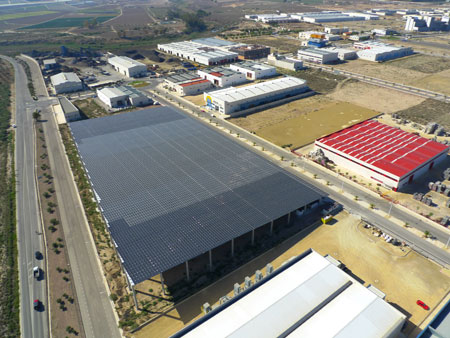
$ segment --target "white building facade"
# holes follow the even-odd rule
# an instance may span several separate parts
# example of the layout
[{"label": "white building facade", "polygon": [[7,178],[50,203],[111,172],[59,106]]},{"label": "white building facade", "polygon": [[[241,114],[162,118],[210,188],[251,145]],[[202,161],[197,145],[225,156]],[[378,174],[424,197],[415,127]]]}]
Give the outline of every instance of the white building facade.
[{"label": "white building facade", "polygon": [[201,78],[210,81],[214,85],[218,87],[227,87],[241,84],[247,82],[247,80],[244,74],[236,71],[232,69],[219,66],[219,67],[208,68],[206,69],[198,70],[198,74]]},{"label": "white building facade", "polygon": [[334,62],[338,60],[338,52],[331,51],[315,48],[308,48],[310,49],[299,50],[297,54],[299,59],[301,60],[319,64],[325,64]]},{"label": "white building facade", "polygon": [[297,60],[292,58],[288,58],[285,56],[274,54],[270,54],[268,57],[268,63],[273,66],[293,71],[297,71],[302,69],[303,67],[303,63],[301,60]]},{"label": "white building facade", "polygon": [[79,78],[75,73],[60,73],[50,77],[50,80],[55,94],[75,92],[83,90],[83,85],[81,80]]},{"label": "white building facade", "polygon": [[125,56],[115,56],[108,59],[108,63],[112,65],[115,70],[121,74],[130,77],[141,77],[147,75],[147,66],[142,63]]},{"label": "white building facade", "polygon": [[261,64],[253,62],[243,62],[230,65],[230,69],[237,72],[244,74],[248,80],[253,80],[265,78],[270,77],[277,75],[277,72],[275,67],[269,65]]}]

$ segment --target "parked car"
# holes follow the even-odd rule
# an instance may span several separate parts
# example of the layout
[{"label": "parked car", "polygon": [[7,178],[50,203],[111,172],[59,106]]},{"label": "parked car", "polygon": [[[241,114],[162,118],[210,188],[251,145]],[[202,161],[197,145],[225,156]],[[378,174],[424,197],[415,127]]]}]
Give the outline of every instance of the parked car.
[{"label": "parked car", "polygon": [[38,266],[35,266],[33,269],[33,274],[34,278],[39,279],[40,275],[40,270]]},{"label": "parked car", "polygon": [[16,124],[12,124],[13,129],[14,128],[17,128],[17,125]]},{"label": "parked car", "polygon": [[40,251],[36,251],[35,253],[35,257],[37,260],[41,260],[43,257],[42,253]]},{"label": "parked car", "polygon": [[41,309],[41,305],[42,305],[40,300],[39,299],[35,299],[33,303],[33,306],[35,310],[39,310]]},{"label": "parked car", "polygon": [[419,300],[417,300],[416,304],[417,302],[417,306],[418,305],[423,308],[423,309],[428,310],[430,309],[428,305],[426,305],[423,301]]}]

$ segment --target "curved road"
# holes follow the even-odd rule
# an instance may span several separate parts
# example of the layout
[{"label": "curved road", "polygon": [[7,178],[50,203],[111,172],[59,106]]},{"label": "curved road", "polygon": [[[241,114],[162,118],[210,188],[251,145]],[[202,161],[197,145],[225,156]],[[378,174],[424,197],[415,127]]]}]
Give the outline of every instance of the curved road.
[{"label": "curved road", "polygon": [[[32,337],[41,338],[49,336],[48,313],[47,308],[46,277],[44,260],[37,261],[34,256],[35,250],[44,253],[44,247],[42,235],[42,227],[38,210],[37,193],[35,182],[35,149],[32,114],[34,102],[30,95],[27,85],[27,79],[23,68],[11,58],[0,56],[13,65],[15,74],[15,122],[17,126],[15,137],[15,153],[17,222],[19,274],[21,331],[22,337]],[[38,281],[33,278],[32,268],[36,265],[44,270],[44,278]],[[42,311],[34,311],[32,303],[35,298],[40,299],[44,304]]]}]

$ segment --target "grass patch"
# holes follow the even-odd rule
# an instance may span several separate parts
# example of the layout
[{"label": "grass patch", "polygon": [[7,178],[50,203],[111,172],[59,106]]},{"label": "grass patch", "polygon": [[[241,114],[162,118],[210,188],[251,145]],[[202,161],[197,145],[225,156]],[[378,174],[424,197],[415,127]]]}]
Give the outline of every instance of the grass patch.
[{"label": "grass patch", "polygon": [[144,87],[149,85],[149,83],[145,81],[134,81],[128,84],[136,88]]},{"label": "grass patch", "polygon": [[107,111],[102,107],[96,103],[93,99],[85,99],[81,100],[78,100],[73,102],[74,104],[86,118],[93,118],[105,116],[109,115]]},{"label": "grass patch", "polygon": [[77,27],[81,27],[85,25],[86,21],[91,21],[96,20],[98,24],[100,24],[106,21],[115,17],[115,15],[111,16],[94,16],[88,17],[66,18],[59,18],[45,22],[21,28],[22,29],[43,29],[62,28]]},{"label": "grass patch", "polygon": [[19,295],[16,226],[15,183],[14,172],[14,155],[13,151],[14,145],[14,133],[10,131],[9,126],[11,117],[10,104],[11,88],[14,78],[12,67],[6,61],[0,60],[0,272],[0,287],[2,291],[0,294],[0,337],[16,337],[20,336],[19,312]]},{"label": "grass patch", "polygon": [[37,11],[35,12],[31,12],[15,13],[0,15],[0,20],[7,20],[23,18],[28,17],[38,16],[56,13],[55,11]]}]

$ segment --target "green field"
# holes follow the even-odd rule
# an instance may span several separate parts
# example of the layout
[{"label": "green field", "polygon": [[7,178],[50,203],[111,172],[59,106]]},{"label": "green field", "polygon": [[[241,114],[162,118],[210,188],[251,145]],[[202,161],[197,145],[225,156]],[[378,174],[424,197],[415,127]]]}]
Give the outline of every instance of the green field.
[{"label": "green field", "polygon": [[6,14],[0,15],[0,20],[7,20],[23,18],[28,17],[38,16],[43,15],[57,13],[54,11],[36,11],[34,12],[28,12],[16,13]]},{"label": "green field", "polygon": [[91,21],[95,18],[99,24],[104,22],[115,17],[116,16],[93,16],[91,17],[87,17],[65,18],[59,18],[42,23],[22,28],[23,29],[48,29],[57,28],[78,27],[82,27],[86,21]]}]

